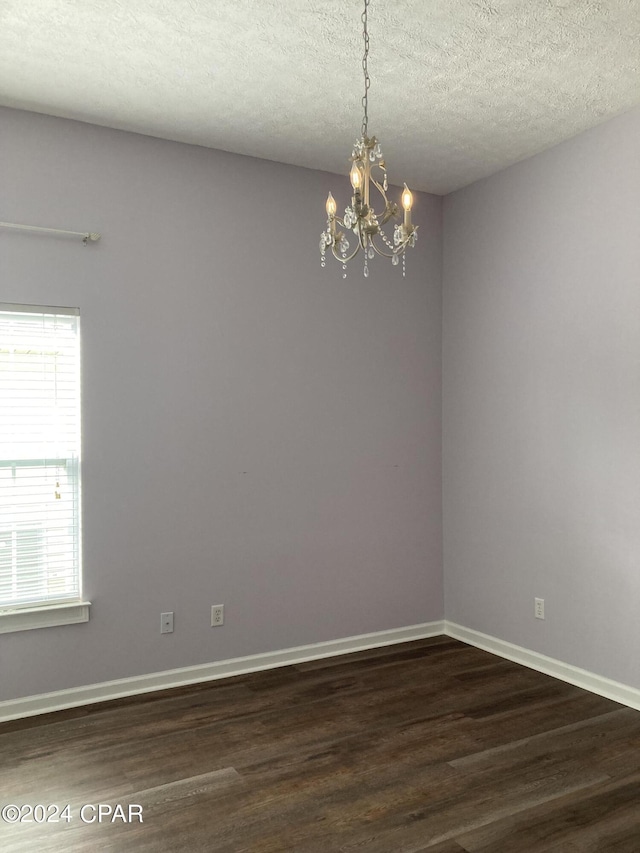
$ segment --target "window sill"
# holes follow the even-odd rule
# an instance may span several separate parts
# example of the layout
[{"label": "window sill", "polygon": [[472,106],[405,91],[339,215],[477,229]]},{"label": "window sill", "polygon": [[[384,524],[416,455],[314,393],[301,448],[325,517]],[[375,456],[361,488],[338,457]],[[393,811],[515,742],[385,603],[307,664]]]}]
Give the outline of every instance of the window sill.
[{"label": "window sill", "polygon": [[0,633],[16,632],[25,630],[88,622],[90,603],[81,601],[59,604],[48,605],[29,608],[23,608],[0,610]]}]

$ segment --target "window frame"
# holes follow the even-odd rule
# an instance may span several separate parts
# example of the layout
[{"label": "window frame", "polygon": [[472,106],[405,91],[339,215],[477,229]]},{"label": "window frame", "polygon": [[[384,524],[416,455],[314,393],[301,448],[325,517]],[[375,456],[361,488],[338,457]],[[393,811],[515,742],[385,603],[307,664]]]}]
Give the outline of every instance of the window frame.
[{"label": "window frame", "polygon": [[[76,576],[77,580],[77,596],[66,598],[47,598],[23,603],[15,602],[0,602],[0,634],[4,633],[85,622],[89,620],[90,602],[84,600],[82,593],[83,574],[82,567],[82,536],[80,462],[81,435],[78,435],[77,457],[72,462],[77,472],[73,484],[75,497],[77,518],[77,534],[72,542],[77,552]],[[79,324],[80,309],[54,306],[31,305],[0,302],[0,311],[7,313],[72,316],[76,317]],[[78,371],[78,401],[79,417],[81,422],[80,337],[79,325],[77,329],[78,349],[78,361],[76,367]],[[13,460],[5,460],[8,464]]]}]

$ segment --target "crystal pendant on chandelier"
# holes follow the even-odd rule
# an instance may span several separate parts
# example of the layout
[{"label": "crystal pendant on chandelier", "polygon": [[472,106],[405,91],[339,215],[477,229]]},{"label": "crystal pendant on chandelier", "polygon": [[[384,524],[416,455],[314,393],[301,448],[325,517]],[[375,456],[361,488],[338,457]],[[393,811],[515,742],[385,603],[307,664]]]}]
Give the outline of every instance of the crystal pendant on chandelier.
[{"label": "crystal pendant on chandelier", "polygon": [[[327,228],[322,233],[320,242],[321,262],[324,268],[327,249],[345,266],[362,249],[365,258],[363,271],[365,276],[369,275],[368,261],[377,254],[391,259],[394,265],[398,264],[399,256],[403,255],[403,275],[405,264],[404,254],[407,248],[415,246],[417,238],[417,227],[411,222],[412,194],[405,183],[401,201],[404,214],[403,221],[395,225],[392,243],[384,234],[381,227],[398,216],[399,206],[387,199],[388,184],[385,160],[379,143],[375,136],[368,137],[368,91],[370,84],[368,69],[369,38],[368,31],[368,9],[370,0],[364,0],[364,11],[362,15],[364,47],[362,64],[364,75],[363,117],[361,137],[355,141],[351,157],[352,164],[350,177],[353,193],[350,205],[346,207],[343,217],[337,216],[337,204],[330,191],[326,202]],[[385,208],[378,215],[371,203],[370,194],[372,185],[379,192]],[[355,249],[348,255],[349,243],[346,236],[338,227],[352,231],[355,236]],[[384,251],[379,244],[380,239],[389,251]]]}]

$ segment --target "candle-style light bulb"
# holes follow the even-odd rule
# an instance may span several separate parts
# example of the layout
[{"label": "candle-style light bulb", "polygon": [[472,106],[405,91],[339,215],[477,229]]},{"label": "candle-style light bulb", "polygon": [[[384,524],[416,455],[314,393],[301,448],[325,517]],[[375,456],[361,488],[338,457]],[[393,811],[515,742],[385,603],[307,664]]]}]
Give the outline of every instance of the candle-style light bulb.
[{"label": "candle-style light bulb", "polygon": [[329,218],[333,218],[335,216],[337,208],[336,202],[333,197],[331,192],[329,192],[326,203],[326,211]]},{"label": "candle-style light bulb", "polygon": [[402,194],[402,205],[405,211],[410,211],[412,207],[412,201],[413,201],[411,192],[405,182],[404,186],[404,190]]},{"label": "candle-style light bulb", "polygon": [[405,230],[411,226],[411,219],[412,195],[405,182],[402,197],[402,205],[404,209],[404,222]]},{"label": "candle-style light bulb", "polygon": [[356,161],[354,161],[350,174],[350,179],[353,189],[357,192],[361,191],[362,181],[362,175],[359,167]]}]

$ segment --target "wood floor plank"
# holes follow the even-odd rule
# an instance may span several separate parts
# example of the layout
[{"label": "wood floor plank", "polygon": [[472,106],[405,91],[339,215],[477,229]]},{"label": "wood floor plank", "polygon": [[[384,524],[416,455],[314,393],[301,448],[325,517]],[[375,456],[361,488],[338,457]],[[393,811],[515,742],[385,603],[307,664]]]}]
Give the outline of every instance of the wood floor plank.
[{"label": "wood floor plank", "polygon": [[562,755],[594,764],[628,750],[629,743],[640,737],[640,714],[630,709],[620,709],[615,711],[573,724],[564,726],[477,753],[451,760],[451,766],[471,772],[486,767],[493,771],[497,768],[512,766],[520,761],[539,757],[549,759]]},{"label": "wood floor plank", "polygon": [[579,853],[636,853],[640,848],[640,773],[628,779],[595,785],[593,790],[570,795],[523,813],[503,819],[474,832],[462,835],[460,841],[470,853],[519,853],[524,850],[528,853],[547,853],[555,850]]}]

